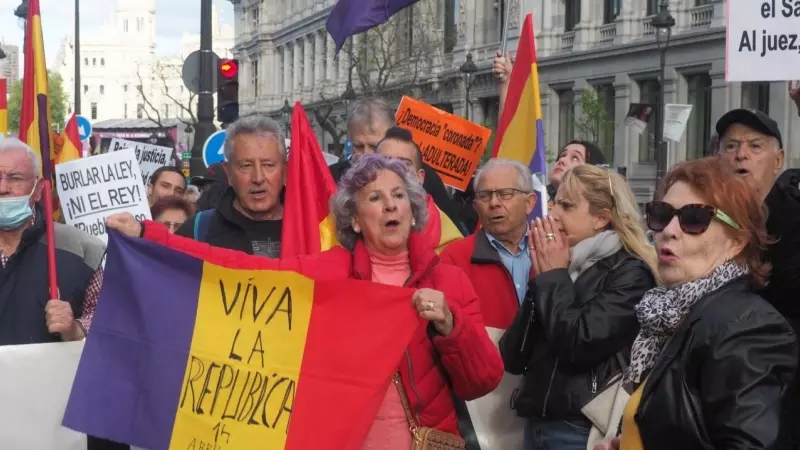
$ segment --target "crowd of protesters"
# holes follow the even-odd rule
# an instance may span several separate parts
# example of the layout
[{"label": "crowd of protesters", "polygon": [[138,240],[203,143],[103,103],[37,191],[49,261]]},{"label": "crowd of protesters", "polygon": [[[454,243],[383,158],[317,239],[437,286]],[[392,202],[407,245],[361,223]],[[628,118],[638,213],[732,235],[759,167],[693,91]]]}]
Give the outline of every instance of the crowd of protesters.
[{"label": "crowd of protesters", "polygon": [[[393,109],[382,99],[360,99],[349,106],[347,128],[353,156],[329,167],[339,189],[330,201],[339,247],[306,258],[280,259],[287,153],[282,126],[258,114],[241,118],[229,127],[224,149],[225,162],[211,166],[205,175],[187,181],[177,167],[163,167],[152,174],[147,190],[153,221],[138,222],[130,213],[110,216],[107,226],[129,236],[149,240],[221,265],[244,260],[259,268],[293,270],[327,280],[357,279],[414,289],[411,305],[424,321],[397,367],[362,449],[414,449],[404,407],[407,401],[422,426],[465,438],[467,448],[474,446],[460,405],[496,390],[506,372],[522,377],[508,404],[525,421],[522,448],[551,450],[618,449],[795,449],[800,447],[800,388],[796,380],[798,353],[796,331],[800,325],[800,170],[786,167],[786,148],[779,125],[761,110],[735,109],[717,120],[711,157],[677,164],[668,173],[656,199],[641,211],[627,181],[610,168],[598,144],[579,140],[565,142],[550,173],[547,192],[535,192],[530,169],[515,160],[491,159],[475,174],[468,192],[453,197],[405,130],[396,127]],[[54,235],[61,298],[48,300],[46,272],[38,156],[26,144],[11,138],[0,141],[0,346],[80,340],[89,335],[103,277],[104,245],[75,228],[57,224]],[[494,68],[503,104],[511,68],[510,58],[497,55]],[[626,393],[624,404],[610,406],[601,419],[590,413],[611,389]],[[432,219],[454,224],[452,239],[432,240],[428,231]],[[551,204],[549,215],[528,221],[539,195]],[[121,444],[90,438],[91,450],[128,447]],[[485,327],[506,330],[497,345],[491,341]],[[800,86],[789,92],[800,110]]]}]

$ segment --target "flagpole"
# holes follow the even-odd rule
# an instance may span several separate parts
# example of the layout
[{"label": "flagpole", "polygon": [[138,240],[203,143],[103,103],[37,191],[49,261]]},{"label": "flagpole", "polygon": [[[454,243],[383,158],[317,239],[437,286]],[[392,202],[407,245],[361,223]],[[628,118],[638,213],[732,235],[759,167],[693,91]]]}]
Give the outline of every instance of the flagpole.
[{"label": "flagpole", "polygon": [[38,121],[43,184],[42,188],[44,196],[43,206],[45,218],[47,249],[47,258],[49,291],[50,299],[58,299],[59,295],[57,280],[57,271],[56,267],[54,233],[52,187],[52,164],[50,158],[50,144],[51,140],[48,119],[48,103],[47,95],[43,94],[37,94],[38,117]]},{"label": "flagpole", "polygon": [[502,35],[502,57],[505,58],[507,50],[508,42],[508,31],[510,15],[510,9],[507,0],[502,0],[504,7],[504,23]]}]

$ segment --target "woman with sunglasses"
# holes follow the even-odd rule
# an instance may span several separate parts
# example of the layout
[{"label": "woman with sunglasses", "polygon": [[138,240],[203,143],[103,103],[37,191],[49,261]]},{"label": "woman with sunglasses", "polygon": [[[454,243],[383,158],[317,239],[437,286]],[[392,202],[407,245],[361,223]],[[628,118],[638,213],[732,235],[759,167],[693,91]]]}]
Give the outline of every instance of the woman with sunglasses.
[{"label": "woman with sunglasses", "polygon": [[631,364],[623,380],[635,389],[624,411],[621,440],[605,447],[632,450],[771,449],[779,435],[781,397],[792,377],[797,363],[797,342],[790,326],[778,312],[754,292],[764,281],[770,268],[760,260],[768,239],[765,230],[765,211],[744,182],[720,158],[707,158],[681,164],[672,170],[665,179],[666,195],[662,201],[647,204],[647,225],[653,232],[659,260],[658,269],[664,285],[648,292],[636,308],[641,328],[632,348]]},{"label": "woman with sunglasses", "polygon": [[555,207],[547,219],[534,221],[530,226],[529,247],[536,276],[529,283],[526,297],[514,321],[501,340],[500,349],[508,372],[525,376],[512,405],[519,416],[526,418],[525,450],[586,450],[593,424],[581,410],[616,380],[620,379],[638,328],[634,307],[645,293],[657,284],[654,276],[656,258],[653,248],[648,245],[637,204],[626,182],[616,173],[590,165],[579,165],[567,171],[558,190]]}]

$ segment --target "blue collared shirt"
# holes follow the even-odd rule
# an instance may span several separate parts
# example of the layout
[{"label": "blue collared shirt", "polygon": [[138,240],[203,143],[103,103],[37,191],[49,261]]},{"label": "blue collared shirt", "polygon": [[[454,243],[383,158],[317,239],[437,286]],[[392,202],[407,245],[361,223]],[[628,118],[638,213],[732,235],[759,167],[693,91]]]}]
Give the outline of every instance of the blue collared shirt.
[{"label": "blue collared shirt", "polygon": [[527,289],[532,264],[530,256],[530,252],[527,243],[527,229],[518,245],[518,251],[516,255],[506,248],[504,244],[488,233],[486,233],[488,239],[491,245],[498,251],[501,261],[511,276],[514,283],[518,298],[520,304],[524,300]]}]

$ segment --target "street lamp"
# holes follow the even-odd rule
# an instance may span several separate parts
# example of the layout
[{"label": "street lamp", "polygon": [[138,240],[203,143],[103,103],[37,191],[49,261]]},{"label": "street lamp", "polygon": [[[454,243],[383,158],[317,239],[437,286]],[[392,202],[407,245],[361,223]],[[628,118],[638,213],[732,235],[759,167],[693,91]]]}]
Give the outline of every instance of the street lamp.
[{"label": "street lamp", "polygon": [[286,99],[282,108],[281,107],[281,112],[283,116],[287,135],[290,133],[290,115],[292,111],[292,109],[289,104],[288,99]]},{"label": "street lamp", "polygon": [[350,102],[356,99],[356,94],[355,92],[351,81],[348,81],[348,83],[344,92],[342,95],[342,98],[345,102],[346,109],[350,107],[349,106]]},{"label": "street lamp", "polygon": [[460,70],[464,74],[466,95],[465,107],[466,119],[470,121],[470,92],[473,74],[479,70],[473,61],[473,57],[470,51],[466,56],[466,61],[461,65]]},{"label": "street lamp", "polygon": [[660,11],[652,18],[652,24],[655,30],[657,47],[660,52],[660,72],[658,112],[656,116],[655,144],[656,152],[656,187],[654,196],[658,194],[662,179],[665,175],[667,163],[667,154],[666,143],[663,136],[664,129],[665,107],[665,84],[666,54],[670,41],[672,30],[676,23],[674,18],[669,11],[669,4],[667,0],[662,0],[660,7]]}]

